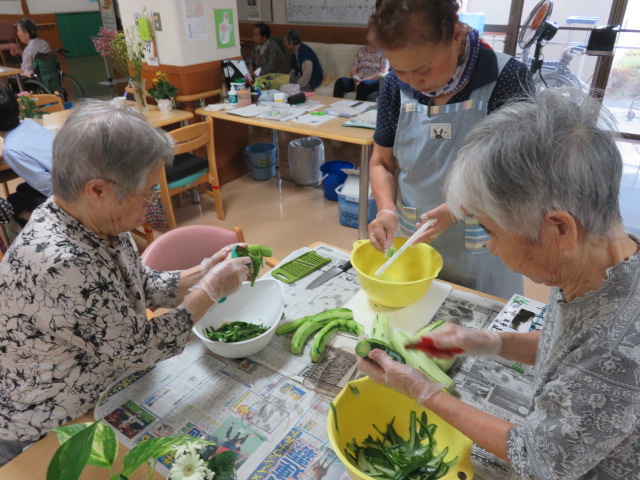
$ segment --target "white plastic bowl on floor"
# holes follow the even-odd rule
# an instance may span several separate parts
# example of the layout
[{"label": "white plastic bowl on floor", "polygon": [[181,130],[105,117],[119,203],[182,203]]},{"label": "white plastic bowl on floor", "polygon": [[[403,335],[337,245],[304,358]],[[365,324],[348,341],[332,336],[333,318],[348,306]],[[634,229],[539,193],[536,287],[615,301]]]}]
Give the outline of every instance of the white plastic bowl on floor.
[{"label": "white plastic bowl on floor", "polygon": [[[207,348],[217,355],[229,358],[240,358],[250,356],[265,348],[275,334],[275,330],[283,313],[284,307],[284,292],[281,282],[272,278],[258,279],[252,288],[250,282],[244,282],[239,290],[230,295],[224,302],[213,306],[196,324],[193,328],[194,333],[199,337]],[[241,321],[256,324],[262,324],[270,328],[266,332],[259,336],[245,341],[228,343],[209,340],[202,331],[207,327],[219,328],[222,324],[234,321]]]}]

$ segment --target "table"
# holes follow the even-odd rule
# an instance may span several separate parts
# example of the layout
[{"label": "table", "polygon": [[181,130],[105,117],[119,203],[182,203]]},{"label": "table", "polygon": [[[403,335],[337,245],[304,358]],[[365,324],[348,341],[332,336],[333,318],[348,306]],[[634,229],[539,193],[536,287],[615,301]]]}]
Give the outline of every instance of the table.
[{"label": "table", "polygon": [[[203,363],[193,363],[193,348],[203,348],[199,341],[179,357],[161,362],[156,370],[130,384],[139,390],[134,395],[125,389],[112,397],[112,406],[103,404],[96,407],[96,411],[110,412],[114,405],[121,405],[124,399],[132,399],[154,413],[165,410],[158,423],[149,424],[148,432],[154,431],[164,424],[180,423],[214,431],[213,423],[219,423],[217,429],[225,431],[231,421],[244,428],[246,420],[239,412],[244,405],[251,411],[258,405],[264,405],[256,416],[251,418],[251,426],[275,423],[272,411],[261,420],[262,411],[277,407],[285,412],[288,422],[271,437],[266,427],[256,432],[265,432],[266,441],[259,443],[253,436],[247,443],[254,441],[258,444],[256,457],[248,457],[239,478],[269,478],[265,476],[250,476],[247,472],[259,466],[276,464],[282,461],[303,462],[302,455],[291,459],[278,447],[285,438],[290,439],[295,435],[280,435],[301,424],[312,433],[302,432],[299,440],[316,455],[305,455],[309,462],[328,457],[328,449],[320,437],[324,430],[329,399],[310,390],[306,380],[303,384],[289,381],[291,376],[280,376],[287,366],[275,365],[289,360],[296,362],[290,370],[299,371],[300,362],[308,361],[309,344],[302,356],[287,355],[289,338],[276,336],[266,350],[252,357],[255,378],[241,362],[206,355]],[[458,383],[458,392],[465,402],[477,405],[483,401],[489,410],[510,420],[517,418],[517,408],[527,399],[524,376],[495,361],[485,367],[486,361],[469,357],[462,359],[453,376]],[[293,284],[284,286],[288,301],[285,310],[286,321],[296,318],[303,313],[314,313],[320,304],[325,308],[347,305],[353,309],[357,321],[363,321],[353,302],[360,293],[353,270],[336,277],[314,290],[305,290],[306,285],[332,265],[342,263],[349,253],[324,244],[313,244],[320,254],[333,258],[330,264]],[[476,326],[489,322],[504,304],[503,300],[461,287],[455,287],[433,317],[451,320],[464,315],[465,325]],[[45,477],[46,468],[58,445],[55,435],[49,435],[0,469],[0,478],[23,480]],[[513,478],[507,463],[485,452],[474,449],[474,467],[477,479],[503,480]],[[289,398],[280,392],[286,384],[294,384],[307,400],[279,404],[276,398]],[[81,478],[98,480],[109,478],[107,471],[88,467]],[[325,480],[335,480],[345,473],[341,463],[334,457],[331,469]],[[380,307],[393,325],[402,310]],[[166,379],[179,367],[189,374],[182,377],[175,373],[175,379]],[[89,422],[94,420],[90,412],[75,421]],[[337,362],[343,363],[346,357],[336,354],[331,367]],[[252,455],[254,445],[245,445],[247,455]],[[509,401],[503,404],[490,398],[495,396]],[[142,479],[143,468],[131,478]],[[292,256],[299,255],[298,250],[281,261],[286,262]],[[270,391],[263,397],[257,397],[259,391]],[[153,479],[166,478],[156,472]],[[269,368],[262,362],[271,362],[273,368]],[[217,408],[214,415],[207,408]],[[302,474],[301,479],[310,479]]]},{"label": "table", "polygon": [[0,67],[0,77],[14,76],[19,88],[22,92],[23,88],[21,73],[22,75],[22,70],[16,68],[6,67],[2,66],[4,67]]},{"label": "table", "polygon": [[[373,140],[374,130],[362,128],[346,127],[341,126],[347,119],[342,117],[338,117],[316,126],[305,125],[291,121],[284,122],[254,117],[247,117],[231,114],[223,110],[215,112],[200,108],[194,112],[198,115],[207,116],[215,119],[272,129],[274,132],[281,131],[308,136],[316,136],[324,139],[340,141],[361,146],[359,212],[358,238],[367,238],[369,166],[369,159],[374,141]],[[326,106],[342,99],[332,97],[315,95],[308,99],[321,102]]]}]

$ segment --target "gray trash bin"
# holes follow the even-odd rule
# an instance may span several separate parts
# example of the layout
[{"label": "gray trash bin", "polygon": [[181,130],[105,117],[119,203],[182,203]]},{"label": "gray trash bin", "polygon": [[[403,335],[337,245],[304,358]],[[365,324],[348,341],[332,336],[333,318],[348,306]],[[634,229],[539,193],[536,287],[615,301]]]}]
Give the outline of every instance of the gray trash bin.
[{"label": "gray trash bin", "polygon": [[292,140],[288,146],[288,161],[292,179],[297,184],[303,186],[314,186],[320,184],[321,180],[321,175],[320,167],[324,162],[324,145],[321,139],[317,137],[310,136]]}]

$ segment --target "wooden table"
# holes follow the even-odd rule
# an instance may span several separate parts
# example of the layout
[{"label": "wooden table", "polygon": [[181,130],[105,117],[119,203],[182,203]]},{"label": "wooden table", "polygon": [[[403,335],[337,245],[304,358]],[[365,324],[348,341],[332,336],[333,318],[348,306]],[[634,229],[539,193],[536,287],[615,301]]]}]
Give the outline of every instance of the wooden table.
[{"label": "wooden table", "polygon": [[0,77],[14,76],[20,90],[23,90],[22,77],[21,79],[22,70],[20,69],[3,66],[0,66]]},{"label": "wooden table", "polygon": [[[336,117],[319,125],[306,125],[292,121],[283,122],[255,117],[244,117],[232,114],[222,110],[214,112],[201,107],[194,112],[198,115],[206,116],[219,120],[238,123],[271,129],[275,132],[281,131],[308,136],[316,136],[324,139],[340,141],[361,146],[359,210],[358,238],[367,238],[368,198],[369,170],[369,159],[373,142],[374,129],[347,127],[341,126],[348,120],[343,117]],[[326,107],[342,99],[317,95],[309,98],[309,100],[322,102]]]},{"label": "wooden table", "polygon": [[[45,479],[48,465],[59,445],[56,435],[52,433],[34,444],[28,449],[0,469],[0,479],[22,480]],[[87,466],[80,478],[87,480],[106,480],[110,479],[108,470]],[[476,294],[489,299],[504,303],[502,299],[453,284],[451,284],[455,289]],[[93,410],[76,419],[72,423],[94,422]],[[119,454],[115,466],[118,472],[122,465],[122,459],[128,448],[120,444]],[[140,468],[129,479],[134,480],[141,480],[146,478],[145,468]],[[165,477],[155,471],[151,479],[158,480],[163,480]],[[311,248],[318,246],[321,242],[312,243]],[[332,247],[338,250],[348,251],[337,247]]]}]

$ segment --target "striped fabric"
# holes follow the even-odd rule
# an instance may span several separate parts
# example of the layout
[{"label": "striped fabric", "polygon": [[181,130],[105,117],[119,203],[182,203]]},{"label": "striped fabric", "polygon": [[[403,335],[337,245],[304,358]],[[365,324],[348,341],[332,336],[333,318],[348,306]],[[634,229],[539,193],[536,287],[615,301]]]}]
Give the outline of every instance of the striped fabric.
[{"label": "striped fabric", "polygon": [[487,102],[479,100],[471,99],[464,102],[434,106],[429,106],[418,103],[403,103],[402,108],[403,113],[418,112],[425,113],[429,116],[446,113],[451,113],[466,110],[479,110],[487,112],[488,106]]},{"label": "striped fabric", "polygon": [[489,236],[484,228],[480,226],[476,217],[472,215],[465,215],[465,245],[468,252],[473,254],[484,253],[488,251]]}]

